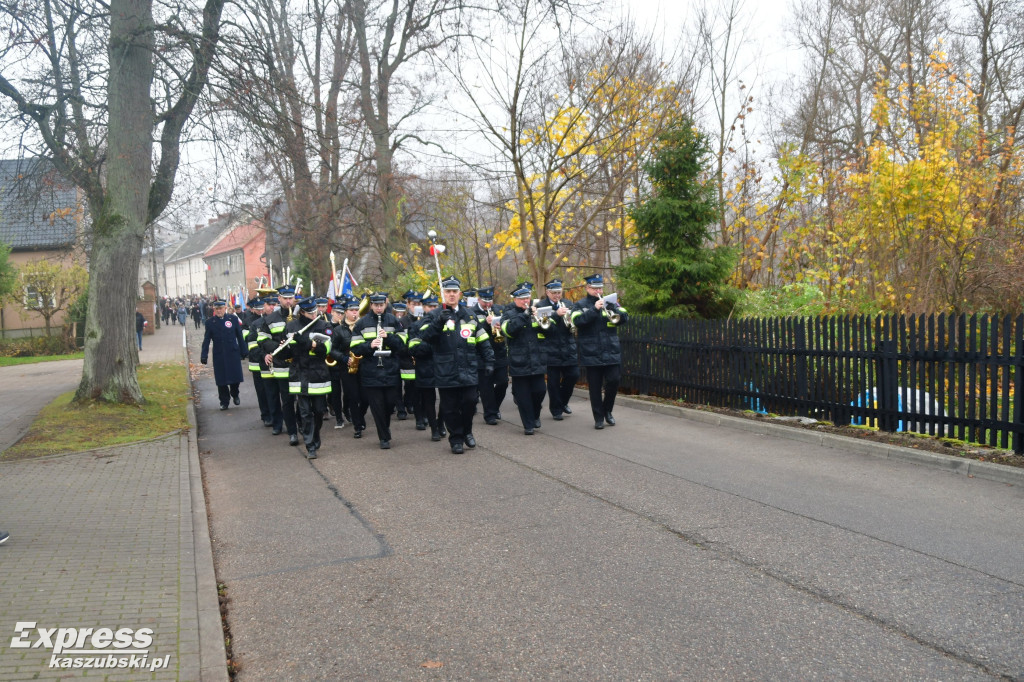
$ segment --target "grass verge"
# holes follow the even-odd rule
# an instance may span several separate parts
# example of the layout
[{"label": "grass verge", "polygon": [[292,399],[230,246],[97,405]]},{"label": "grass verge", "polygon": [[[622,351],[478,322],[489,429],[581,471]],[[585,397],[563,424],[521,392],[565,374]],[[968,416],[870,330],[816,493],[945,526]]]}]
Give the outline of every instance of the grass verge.
[{"label": "grass verge", "polygon": [[48,356],[14,357],[0,357],[0,367],[53,361],[83,359],[84,357],[84,352],[79,352],[71,354]]},{"label": "grass verge", "polygon": [[76,452],[150,439],[188,427],[186,407],[190,398],[185,367],[177,363],[151,363],[138,366],[138,380],[147,404],[140,407],[113,405],[95,402],[78,405],[72,402],[74,392],[63,393],[39,413],[27,433],[18,443],[0,454],[0,460],[21,459],[70,452]]}]

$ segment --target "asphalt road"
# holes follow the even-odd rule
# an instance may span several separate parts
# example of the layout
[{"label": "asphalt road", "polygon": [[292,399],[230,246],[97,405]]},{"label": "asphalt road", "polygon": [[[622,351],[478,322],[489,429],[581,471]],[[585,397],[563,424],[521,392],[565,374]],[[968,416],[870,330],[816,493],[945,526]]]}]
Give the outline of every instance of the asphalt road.
[{"label": "asphalt road", "polygon": [[[352,431],[325,429],[322,456],[313,463],[261,426],[249,382],[243,386],[243,406],[220,413],[211,376],[200,377],[199,433],[218,580],[225,585],[238,680],[601,679],[1024,679],[1024,490],[920,466],[704,425],[620,406],[617,427],[594,431],[583,401],[565,422],[546,420],[538,435],[526,438],[514,420],[475,428],[480,447],[457,457],[406,421],[394,425],[393,450],[380,451],[374,438],[352,439]],[[515,414],[510,395],[503,412]]]}]

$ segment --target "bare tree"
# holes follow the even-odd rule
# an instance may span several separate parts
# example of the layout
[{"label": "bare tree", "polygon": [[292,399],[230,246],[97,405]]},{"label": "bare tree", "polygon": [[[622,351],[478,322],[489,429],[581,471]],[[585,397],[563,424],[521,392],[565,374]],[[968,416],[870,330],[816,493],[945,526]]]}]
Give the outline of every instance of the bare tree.
[{"label": "bare tree", "polygon": [[286,1],[254,0],[224,38],[224,60],[211,89],[231,121],[242,121],[251,176],[259,182],[269,182],[284,199],[283,210],[286,215],[288,250],[302,253],[315,280],[329,276],[328,252],[343,245],[351,256],[357,242],[355,226],[339,230],[354,201],[359,201],[358,181],[367,156],[354,93],[344,86],[355,57],[353,25],[341,2],[313,0],[300,7]]},{"label": "bare tree", "polygon": [[[346,0],[345,8],[351,18],[358,57],[358,72],[351,82],[358,92],[359,109],[372,143],[376,206],[370,214],[370,223],[380,235],[380,273],[384,282],[398,274],[399,266],[391,257],[391,253],[404,253],[408,245],[401,215],[402,189],[396,175],[395,153],[410,141],[428,142],[405,128],[407,122],[431,103],[431,94],[424,84],[430,77],[431,63],[441,48],[456,43],[464,36],[464,3],[460,0]],[[414,67],[420,67],[420,74],[411,73]],[[400,72],[410,71],[403,80]]]},{"label": "bare tree", "polygon": [[[159,216],[172,196],[182,133],[205,84],[217,41],[223,0],[206,0],[204,7],[161,6],[159,20],[155,22],[153,0],[113,0],[106,6],[80,0],[42,0],[37,3],[8,3],[0,10],[8,28],[0,48],[0,92],[9,103],[7,123],[17,120],[31,136],[37,155],[46,157],[84,192],[90,209],[90,280],[84,369],[76,398],[135,404],[144,401],[137,382],[132,320],[141,252],[148,225]],[[176,77],[164,81],[168,88],[156,101],[163,106],[155,112],[151,91],[155,72],[174,72]],[[153,168],[153,137],[159,138],[159,159]],[[180,61],[167,55],[184,50]]]}]

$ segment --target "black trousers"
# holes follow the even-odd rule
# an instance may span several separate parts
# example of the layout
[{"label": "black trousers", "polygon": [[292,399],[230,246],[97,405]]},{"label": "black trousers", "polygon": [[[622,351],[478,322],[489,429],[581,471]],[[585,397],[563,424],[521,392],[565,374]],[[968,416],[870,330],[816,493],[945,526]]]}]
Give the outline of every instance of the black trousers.
[{"label": "black trousers", "polygon": [[497,419],[502,403],[506,396],[509,381],[507,364],[494,367],[493,373],[489,378],[481,369],[478,374],[480,399],[483,409],[483,415],[485,419]]},{"label": "black trousers", "polygon": [[[265,378],[264,383],[270,408],[273,415],[273,426],[275,430],[285,428],[289,435],[297,434],[295,407],[295,397],[289,393],[289,380],[285,378]],[[276,411],[278,404],[280,412]]]},{"label": "black trousers", "polygon": [[392,413],[396,406],[400,396],[400,386],[396,385],[391,387],[362,387],[363,396],[368,406],[374,420],[379,440],[391,441],[390,422]]},{"label": "black trousers", "polygon": [[296,401],[301,418],[302,426],[301,433],[307,451],[320,448],[321,444],[321,428],[327,408],[327,395],[296,395]]},{"label": "black trousers", "polygon": [[342,402],[342,392],[341,373],[348,370],[336,368],[329,370],[331,391],[328,397],[328,403],[334,414],[337,423],[343,423],[344,421]]},{"label": "black trousers", "polygon": [[546,391],[546,387],[543,374],[512,377],[512,391],[524,429],[534,428],[534,423],[539,419],[543,401]]},{"label": "black trousers", "polygon": [[586,366],[586,373],[592,410],[595,421],[602,420],[608,413],[612,412],[621,376],[621,365],[605,365],[601,366]]},{"label": "black trousers", "polygon": [[399,407],[398,411],[401,413],[415,412],[416,401],[418,397],[415,379],[402,381],[402,397],[399,403]]},{"label": "black trousers", "polygon": [[265,423],[271,421],[272,417],[262,377],[258,371],[253,371],[251,373],[256,396],[260,411],[261,420]]},{"label": "black trousers", "polygon": [[366,422],[365,417],[368,406],[362,398],[362,391],[358,374],[350,374],[344,370],[341,375],[341,383],[343,391],[342,412],[349,420],[355,428],[361,431],[366,429]]},{"label": "black trousers", "polygon": [[466,387],[442,388],[437,389],[440,399],[440,414],[447,428],[449,435],[448,439],[450,444],[464,443],[466,434],[472,433],[473,418],[476,411],[478,386],[464,386]]},{"label": "black trousers", "polygon": [[575,365],[568,366],[547,366],[547,384],[549,404],[549,410],[553,416],[561,415],[573,392],[576,383],[580,375],[579,367]]},{"label": "black trousers", "polygon": [[234,383],[235,384],[218,385],[218,393],[221,406],[225,406],[229,404],[230,399],[239,397],[239,383]]},{"label": "black trousers", "polygon": [[433,432],[437,427],[437,409],[436,405],[437,397],[437,390],[433,388],[418,387],[416,390],[418,394],[416,404],[414,409],[417,417],[427,423]]}]

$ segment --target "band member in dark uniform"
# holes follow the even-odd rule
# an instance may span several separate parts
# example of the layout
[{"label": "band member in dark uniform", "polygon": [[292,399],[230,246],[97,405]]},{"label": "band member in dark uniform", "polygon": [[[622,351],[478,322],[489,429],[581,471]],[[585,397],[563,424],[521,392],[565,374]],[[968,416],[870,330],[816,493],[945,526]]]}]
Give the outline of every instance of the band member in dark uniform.
[{"label": "band member in dark uniform", "polygon": [[301,416],[302,434],[307,458],[314,460],[321,445],[320,433],[324,415],[327,411],[327,397],[331,390],[329,370],[326,360],[331,349],[331,327],[319,312],[316,300],[308,298],[300,302],[298,316],[286,326],[287,341],[292,358],[290,370],[289,389],[291,395],[296,396],[297,407]]},{"label": "band member in dark uniform", "polygon": [[361,358],[359,366],[360,385],[364,399],[368,404],[375,423],[381,449],[391,449],[390,419],[399,399],[401,382],[399,356],[407,350],[403,338],[406,334],[393,314],[387,311],[388,303],[387,294],[378,292],[370,296],[371,310],[355,324],[350,351]]},{"label": "band member in dark uniform", "polygon": [[571,318],[576,328],[581,365],[585,368],[592,410],[596,429],[603,429],[605,424],[613,427],[616,423],[612,413],[621,375],[621,353],[617,327],[628,322],[628,313],[623,307],[603,301],[603,278],[599,273],[586,278],[586,297],[577,302],[573,309]]},{"label": "band member in dark uniform", "polygon": [[546,389],[544,378],[546,363],[542,345],[543,333],[534,315],[535,310],[530,304],[531,290],[524,283],[512,291],[513,305],[506,307],[502,314],[501,329],[508,347],[509,371],[512,382],[512,393],[519,411],[525,435],[534,435],[534,428],[541,428],[540,414]]},{"label": "band member in dark uniform", "polygon": [[[416,375],[414,359],[406,353],[400,359],[400,373],[402,381],[402,393],[397,405],[397,419],[406,420],[409,412],[415,412],[415,381]],[[392,310],[400,325],[401,329],[408,334],[412,320],[408,313],[406,303],[400,301],[392,304]],[[417,428],[421,422],[417,418]]]},{"label": "band member in dark uniform", "polygon": [[562,300],[563,288],[561,280],[554,279],[545,285],[546,297],[537,303],[538,308],[549,306],[553,309],[547,327],[543,332],[543,344],[547,365],[547,384],[549,407],[550,412],[556,421],[561,421],[564,414],[572,414],[568,403],[580,374],[576,342],[570,323],[572,309]]},{"label": "band member in dark uniform", "polygon": [[508,388],[508,354],[504,338],[498,330],[501,318],[501,309],[493,306],[494,288],[489,286],[478,288],[478,302],[470,308],[471,314],[475,315],[479,324],[487,331],[495,357],[493,374],[487,375],[481,371],[479,378],[479,390],[484,420],[487,425],[496,425],[501,416],[500,409]]},{"label": "band member in dark uniform", "polygon": [[341,414],[351,422],[354,428],[353,438],[361,438],[366,426],[365,416],[368,406],[362,398],[358,371],[362,358],[353,356],[350,350],[355,326],[359,319],[359,312],[360,299],[349,297],[340,302],[334,310],[343,312],[343,320],[332,328],[332,346],[331,357],[337,361],[337,366],[340,370],[341,394],[338,401],[335,405],[336,415]]},{"label": "band member in dark uniform", "polygon": [[[288,284],[277,289],[280,308],[265,316],[264,324],[269,335],[259,342],[264,354],[264,362],[271,372],[271,381],[265,381],[269,401],[272,407],[276,400],[280,402],[284,426],[289,434],[289,445],[297,446],[299,442],[295,410],[295,400],[289,391],[289,379],[291,358],[287,349],[278,350],[286,341],[286,325],[295,318],[292,309],[295,303],[295,289]],[[282,425],[275,420],[272,435],[279,435],[282,431]]]},{"label": "band member in dark uniform", "polygon": [[[432,441],[437,442],[448,434],[442,420],[438,420],[437,409],[437,390],[434,383],[432,355],[426,354],[415,357],[415,363],[417,380],[416,387],[416,398],[414,411],[417,419],[417,430],[422,423],[424,431],[429,426]],[[436,297],[430,296],[417,302],[422,306],[424,314],[416,318],[414,323],[409,331],[409,347],[411,352],[421,341],[417,340],[420,328],[419,321],[439,306]]]},{"label": "band member in dark uniform", "polygon": [[439,391],[441,416],[448,430],[450,447],[453,454],[462,454],[465,447],[473,448],[477,444],[472,429],[478,394],[478,368],[483,367],[485,372],[493,371],[493,354],[487,333],[465,306],[460,306],[461,283],[455,277],[449,277],[441,282],[444,306],[423,317],[413,338],[410,342],[411,351],[417,358],[426,357],[432,363],[430,376],[423,379],[426,385],[436,387]]},{"label": "band member in dark uniform", "polygon": [[267,427],[272,426],[272,417],[261,372],[261,353],[258,346],[260,324],[262,320],[264,307],[264,301],[258,297],[247,302],[247,306],[243,322],[245,329],[244,339],[245,338],[248,363],[248,368],[251,374],[263,425]]}]

